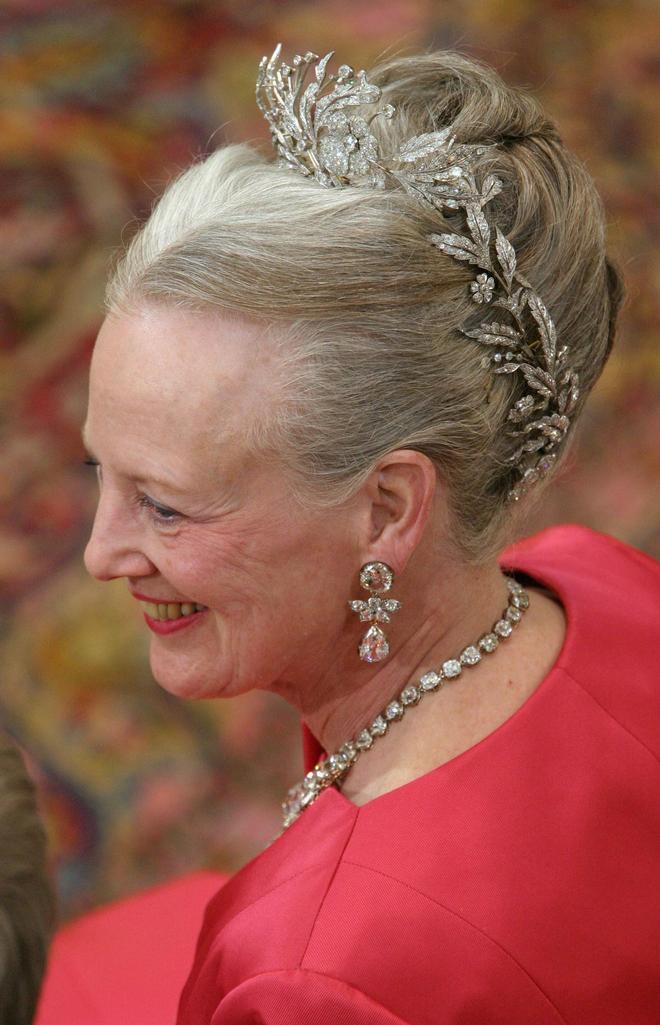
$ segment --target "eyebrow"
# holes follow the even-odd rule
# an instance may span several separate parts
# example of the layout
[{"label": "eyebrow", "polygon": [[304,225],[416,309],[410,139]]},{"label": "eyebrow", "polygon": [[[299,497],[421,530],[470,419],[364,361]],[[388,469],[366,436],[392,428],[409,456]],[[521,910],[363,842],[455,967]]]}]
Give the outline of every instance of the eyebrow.
[{"label": "eyebrow", "polygon": [[[177,494],[183,494],[184,490],[172,482],[163,478],[142,476],[123,473],[122,475],[129,481],[142,485],[155,484]],[[87,434],[87,424],[85,423],[81,430],[82,443],[88,455],[93,459],[98,460],[89,441]]]}]

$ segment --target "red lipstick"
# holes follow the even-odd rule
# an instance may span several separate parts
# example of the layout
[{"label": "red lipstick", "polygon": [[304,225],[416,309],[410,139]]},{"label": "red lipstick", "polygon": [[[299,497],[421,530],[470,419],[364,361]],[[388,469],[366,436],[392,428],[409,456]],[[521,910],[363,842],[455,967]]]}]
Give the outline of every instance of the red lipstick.
[{"label": "red lipstick", "polygon": [[167,635],[183,629],[190,625],[196,620],[200,619],[206,613],[207,609],[200,611],[172,620],[157,620],[150,617],[147,613],[143,613],[145,621],[148,627],[154,632],[161,635]]}]

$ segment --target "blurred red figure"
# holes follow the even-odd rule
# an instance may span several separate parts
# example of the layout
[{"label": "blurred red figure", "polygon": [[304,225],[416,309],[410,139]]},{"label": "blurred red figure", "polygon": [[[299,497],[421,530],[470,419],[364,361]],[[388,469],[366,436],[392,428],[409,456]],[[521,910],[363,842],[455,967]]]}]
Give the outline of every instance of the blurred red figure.
[{"label": "blurred red figure", "polygon": [[35,1025],[166,1025],[174,1020],[181,989],[192,958],[205,904],[224,882],[223,877],[213,872],[198,872],[98,909],[61,928],[54,940]]}]

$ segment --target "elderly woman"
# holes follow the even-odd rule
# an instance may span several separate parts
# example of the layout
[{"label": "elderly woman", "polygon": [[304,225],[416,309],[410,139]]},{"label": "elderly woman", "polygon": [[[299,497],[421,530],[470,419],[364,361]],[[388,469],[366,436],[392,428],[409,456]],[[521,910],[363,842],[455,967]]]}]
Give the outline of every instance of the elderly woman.
[{"label": "elderly woman", "polygon": [[257,92],[279,159],[271,162],[247,146],[227,146],[187,170],[166,192],[115,268],[93,360],[86,440],[102,486],[86,567],[100,580],[124,578],[152,633],[151,666],[158,683],[181,698],[230,697],[257,687],[280,694],[301,713],[308,773],[284,801],[283,833],[211,900],[179,1011],[179,1025],[247,1023],[408,1023],[412,1025],[649,1025],[655,1018],[658,938],[651,897],[657,880],[657,721],[651,708],[657,681],[658,571],[650,559],[612,539],[579,527],[558,527],[510,546],[528,508],[561,461],[579,413],[609,353],[622,290],[604,251],[603,212],[592,182],[536,101],[475,61],[447,52],[389,61],[368,75],[308,54],[283,64],[278,50],[260,66]]}]

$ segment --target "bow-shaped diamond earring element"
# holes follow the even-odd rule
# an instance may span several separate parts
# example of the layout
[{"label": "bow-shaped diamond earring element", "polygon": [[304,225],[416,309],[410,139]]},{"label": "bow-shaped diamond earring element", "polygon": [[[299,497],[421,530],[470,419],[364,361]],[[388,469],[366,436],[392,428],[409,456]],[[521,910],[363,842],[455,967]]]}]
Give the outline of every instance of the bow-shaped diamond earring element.
[{"label": "bow-shaped diamond earring element", "polygon": [[362,660],[371,663],[384,660],[389,655],[389,643],[384,631],[376,624],[390,622],[391,615],[401,607],[401,603],[394,598],[382,599],[380,595],[390,590],[394,577],[393,570],[384,562],[371,562],[364,565],[360,572],[360,582],[362,587],[370,592],[370,597],[366,600],[354,600],[349,602],[349,607],[359,615],[361,622],[370,622],[374,624],[367,630],[358,648],[358,654]]}]

